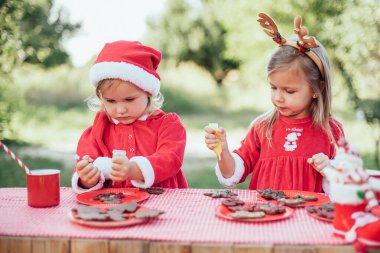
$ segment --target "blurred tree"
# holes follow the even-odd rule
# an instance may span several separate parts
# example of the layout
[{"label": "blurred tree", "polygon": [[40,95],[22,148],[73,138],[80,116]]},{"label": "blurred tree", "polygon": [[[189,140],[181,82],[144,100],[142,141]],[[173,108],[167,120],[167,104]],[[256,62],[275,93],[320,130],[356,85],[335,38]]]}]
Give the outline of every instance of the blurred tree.
[{"label": "blurred tree", "polygon": [[9,85],[11,81],[10,77],[13,69],[24,62],[40,65],[44,67],[50,67],[69,62],[69,57],[62,46],[62,40],[73,34],[81,26],[78,24],[71,24],[63,19],[63,9],[52,14],[52,0],[36,0],[32,1],[22,0],[0,0],[0,7],[0,91],[0,138],[4,138],[5,130],[9,130],[11,118],[11,114],[17,103],[15,96],[10,96],[11,93]]},{"label": "blurred tree", "polygon": [[310,10],[303,16],[308,27],[313,31],[326,47],[329,51],[333,64],[342,78],[349,94],[348,99],[354,109],[363,113],[368,124],[372,125],[375,148],[374,160],[376,165],[380,166],[379,156],[380,134],[380,88],[379,84],[380,76],[380,50],[378,45],[380,36],[380,1],[376,0],[351,0],[329,1],[315,0],[303,2],[292,0],[292,3],[296,10],[300,11],[305,9]]},{"label": "blurred tree", "polygon": [[312,35],[317,37],[328,50],[337,77],[334,81],[343,80],[343,85],[348,92],[348,101],[351,107],[364,113],[365,119],[374,131],[373,135],[375,142],[375,162],[379,167],[380,123],[380,88],[379,84],[380,76],[380,50],[378,44],[380,36],[380,1],[374,0],[340,0],[334,1],[312,0],[287,0],[281,1],[281,5],[275,5],[269,2],[257,4],[248,0],[235,2],[226,1],[229,5],[222,6],[232,11],[223,19],[229,33],[226,37],[227,45],[227,50],[241,61],[243,66],[252,61],[258,62],[257,56],[268,50],[273,51],[273,45],[256,25],[257,13],[265,12],[274,17],[279,27],[285,36],[290,36],[292,32],[292,21],[295,15],[301,15],[304,23],[309,29]]},{"label": "blurred tree", "polygon": [[340,18],[340,22],[337,22],[336,29],[336,37],[341,38],[340,42],[334,41],[336,46],[335,55],[335,62],[344,78],[349,89],[350,99],[353,103],[354,108],[363,112],[367,123],[371,125],[373,130],[373,137],[375,144],[375,165],[380,166],[379,156],[380,142],[380,88],[379,84],[380,76],[380,51],[379,47],[380,29],[380,1],[374,0],[366,1],[353,1],[352,7],[347,10]]},{"label": "blurred tree", "polygon": [[[234,58],[225,54],[226,44],[225,40],[227,33],[222,21],[223,18],[218,9],[219,1],[207,0],[203,0],[199,2],[200,6],[192,6],[184,0],[169,0],[167,8],[164,15],[157,20],[148,20],[149,35],[148,40],[163,52],[164,60],[173,60],[176,64],[187,61],[192,61],[207,70],[212,76],[218,86],[222,86],[223,81],[231,69],[236,69],[240,66],[240,62]],[[160,37],[160,40],[155,39]]]},{"label": "blurred tree", "polygon": [[[273,52],[274,45],[261,30],[256,21],[258,12],[264,12],[274,17],[284,35],[288,36],[292,35],[292,21],[295,15],[301,15],[304,23],[309,29],[312,35],[317,37],[328,50],[336,76],[335,81],[341,81],[348,92],[348,99],[351,107],[364,113],[365,119],[374,131],[375,149],[375,160],[379,167],[380,123],[380,88],[378,84],[380,79],[380,50],[378,45],[380,36],[380,0],[339,0],[335,1],[313,0],[283,0],[279,5],[272,1],[265,1],[253,2],[249,0],[229,1],[200,0],[196,2],[192,1],[192,6],[184,0],[169,0],[169,4],[163,16],[154,21],[149,22],[149,28],[150,41],[164,52],[164,56],[177,62],[188,60],[193,61],[206,69],[218,80],[216,73],[220,70],[228,70],[221,73],[228,73],[229,68],[239,68],[250,84],[257,82],[265,67],[263,56],[269,52]],[[225,66],[230,60],[233,64]]]}]

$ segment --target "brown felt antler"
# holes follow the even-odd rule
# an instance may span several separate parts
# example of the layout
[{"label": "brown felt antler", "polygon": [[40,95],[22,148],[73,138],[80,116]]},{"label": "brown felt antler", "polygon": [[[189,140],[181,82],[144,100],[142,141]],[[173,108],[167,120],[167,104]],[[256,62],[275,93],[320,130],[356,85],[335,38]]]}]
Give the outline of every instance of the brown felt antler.
[{"label": "brown felt antler", "polygon": [[[298,35],[299,41],[299,45],[305,48],[315,48],[319,47],[316,42],[314,37],[308,35],[308,30],[306,27],[302,27],[302,17],[300,16],[296,16],[294,20],[294,28],[295,26],[294,32]],[[305,38],[305,36],[307,36],[309,37]]]},{"label": "brown felt antler", "polygon": [[263,13],[258,13],[259,19],[257,20],[265,33],[269,36],[273,38],[273,40],[281,46],[291,46],[297,49],[301,52],[304,53],[312,59],[317,66],[320,72],[322,77],[324,78],[324,68],[322,63],[318,56],[314,52],[309,49],[312,48],[316,48],[320,46],[317,43],[315,38],[311,36],[308,36],[308,30],[306,27],[302,27],[302,20],[301,16],[296,16],[294,20],[295,33],[298,35],[298,41],[296,42],[291,40],[287,40],[283,37],[281,35],[278,31],[277,25],[271,17]]},{"label": "brown felt antler", "polygon": [[258,13],[259,19],[257,20],[263,28],[263,31],[268,35],[274,39],[278,44],[284,44],[286,43],[286,39],[283,37],[281,35],[278,31],[277,25],[271,17],[263,13]]}]

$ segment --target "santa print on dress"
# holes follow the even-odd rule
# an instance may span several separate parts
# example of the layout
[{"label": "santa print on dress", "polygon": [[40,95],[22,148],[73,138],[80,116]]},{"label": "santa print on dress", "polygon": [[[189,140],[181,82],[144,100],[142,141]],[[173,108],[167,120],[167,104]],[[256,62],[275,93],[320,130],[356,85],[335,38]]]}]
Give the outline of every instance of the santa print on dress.
[{"label": "santa print on dress", "polygon": [[295,127],[291,128],[286,128],[286,132],[291,131],[285,137],[285,142],[283,146],[285,151],[291,151],[289,152],[296,150],[298,146],[297,142],[302,134],[303,128],[298,128]]},{"label": "santa print on dress", "polygon": [[301,133],[294,132],[290,132],[285,138],[286,140],[284,146],[285,151],[294,151],[297,147],[297,141],[299,138],[297,137],[301,136]]}]

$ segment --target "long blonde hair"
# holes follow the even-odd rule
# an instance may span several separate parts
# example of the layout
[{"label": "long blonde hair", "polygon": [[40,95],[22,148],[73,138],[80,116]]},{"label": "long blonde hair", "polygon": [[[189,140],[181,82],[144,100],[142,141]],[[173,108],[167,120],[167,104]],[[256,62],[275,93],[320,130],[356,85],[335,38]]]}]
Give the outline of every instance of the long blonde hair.
[{"label": "long blonde hair", "polygon": [[[117,84],[121,83],[119,79],[105,79],[99,82],[95,92],[95,95],[93,95],[87,99],[86,100],[88,107],[93,111],[105,111],[104,105],[103,104],[101,100],[101,94],[103,90],[103,89],[107,89],[116,84]],[[164,100],[164,99],[163,95],[159,92],[157,95],[153,96],[149,93],[147,93],[148,95],[148,113],[151,114],[162,107]]]},{"label": "long blonde hair", "polygon": [[[296,73],[303,72],[312,89],[313,93],[317,94],[317,98],[312,100],[309,109],[314,126],[320,128],[325,131],[331,141],[335,143],[332,131],[330,125],[331,121],[330,120],[332,95],[331,86],[331,73],[330,64],[327,52],[321,43],[317,40],[318,48],[310,48],[320,59],[323,65],[325,78],[323,78],[316,64],[305,54],[293,47],[289,46],[280,46],[272,56],[269,62],[267,69],[268,76],[281,69],[286,69]],[[265,135],[271,142],[273,126],[279,116],[279,111],[275,108],[258,117],[253,123],[259,121],[264,122],[264,127],[266,127]]]}]

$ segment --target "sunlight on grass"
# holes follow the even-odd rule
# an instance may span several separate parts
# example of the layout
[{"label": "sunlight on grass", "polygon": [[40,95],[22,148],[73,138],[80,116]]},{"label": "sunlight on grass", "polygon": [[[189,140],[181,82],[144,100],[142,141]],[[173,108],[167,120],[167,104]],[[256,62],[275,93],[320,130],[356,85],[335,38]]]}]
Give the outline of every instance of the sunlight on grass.
[{"label": "sunlight on grass", "polygon": [[95,113],[88,110],[84,111],[72,109],[71,110],[61,111],[54,108],[47,108],[43,107],[35,110],[34,116],[26,120],[21,113],[16,113],[13,122],[13,127],[16,131],[18,133],[19,139],[25,142],[41,145],[48,148],[51,148],[63,151],[75,151],[77,143],[80,136],[85,129],[90,126],[93,121]]},{"label": "sunlight on grass", "polygon": [[[189,187],[192,188],[215,189],[219,189],[226,188],[220,184],[217,178],[213,169],[198,169],[200,170],[185,171],[185,175],[187,179]],[[249,182],[251,177],[249,176],[244,183],[239,184],[232,188],[243,189],[248,189]]]},{"label": "sunlight on grass", "polygon": [[[18,133],[19,139],[25,142],[37,144],[41,145],[50,149],[68,152],[75,152],[76,146],[79,138],[82,133],[93,121],[94,113],[88,110],[83,111],[77,110],[57,111],[59,110],[45,108],[38,113],[33,117],[27,119],[21,118],[21,114],[15,114],[14,128]],[[203,145],[203,128],[211,122],[216,122],[226,129],[231,143],[239,143],[248,131],[249,123],[261,112],[246,110],[231,112],[217,112],[180,114],[189,136],[194,132],[201,137],[195,140],[188,138],[188,142],[197,141],[192,146]],[[350,142],[358,148],[364,159],[365,166],[369,168],[375,168],[373,151],[375,150],[374,134],[374,130],[363,121],[357,120],[349,116],[340,113],[336,113],[338,120],[343,123],[346,137]]]},{"label": "sunlight on grass", "polygon": [[[25,173],[21,167],[3,152],[0,156],[0,187],[25,187],[26,185]],[[185,175],[187,179],[190,188],[206,188],[210,189],[219,188],[225,188],[218,181],[215,174],[214,169],[210,167],[208,168],[203,167],[198,169],[184,170]],[[62,186],[71,187],[71,182],[72,168],[65,168],[63,163],[57,160],[50,159],[46,158],[26,156],[22,156],[23,161],[31,170],[35,169],[50,168],[61,170],[60,179],[60,185]],[[248,188],[250,177],[243,183],[238,185],[234,188],[244,189]],[[12,147],[15,153],[19,153],[20,147]]]},{"label": "sunlight on grass", "polygon": [[[15,162],[9,157],[5,154],[0,154],[0,187],[26,187],[26,179],[24,170]],[[57,169],[61,171],[60,178],[60,186],[70,186],[71,184],[70,182],[72,171],[67,169],[64,169],[62,163],[58,161],[45,158],[25,156],[22,161],[32,170],[37,169]]]}]

